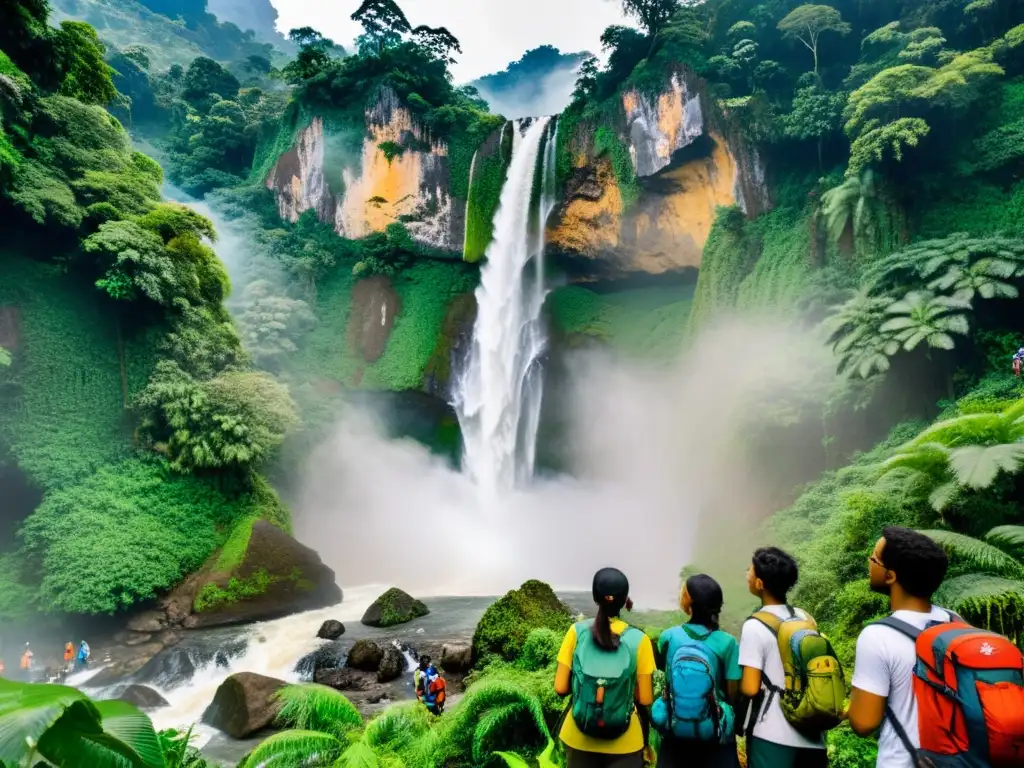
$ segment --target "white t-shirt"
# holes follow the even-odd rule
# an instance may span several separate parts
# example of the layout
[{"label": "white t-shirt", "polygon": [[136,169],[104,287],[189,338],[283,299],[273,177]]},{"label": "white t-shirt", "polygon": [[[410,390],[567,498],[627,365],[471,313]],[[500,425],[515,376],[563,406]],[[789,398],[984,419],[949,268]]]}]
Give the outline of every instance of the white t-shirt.
[{"label": "white t-shirt", "polygon": [[[770,629],[756,619],[748,619],[743,626],[740,641],[739,666],[757,669],[777,687],[784,686],[785,676],[776,636]],[[763,706],[751,733],[754,737],[785,746],[800,748],[825,748],[823,736],[815,740],[809,739],[794,728],[786,719],[781,707],[779,695],[772,696],[770,706]],[[782,618],[790,618],[790,612],[786,606],[765,606],[761,609]],[[807,614],[799,609],[794,609],[799,617],[808,618]],[[769,693],[765,692],[764,704],[768,702]]]},{"label": "white t-shirt", "polygon": [[[854,672],[852,686],[867,693],[887,698],[887,704],[915,747],[920,746],[917,703],[913,691],[913,676],[916,659],[915,642],[894,628],[871,624],[863,630],[857,641]],[[913,768],[915,762],[886,718],[880,732],[877,766],[887,768]],[[918,629],[924,629],[931,622],[946,622],[951,618],[947,610],[933,606],[930,613],[902,610],[894,612],[892,616]]]}]

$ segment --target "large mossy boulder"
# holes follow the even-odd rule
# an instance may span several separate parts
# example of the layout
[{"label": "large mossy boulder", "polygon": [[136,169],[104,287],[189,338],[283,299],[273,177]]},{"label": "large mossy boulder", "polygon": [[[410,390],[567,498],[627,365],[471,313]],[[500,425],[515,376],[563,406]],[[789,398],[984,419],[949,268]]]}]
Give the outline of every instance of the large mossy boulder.
[{"label": "large mossy boulder", "polygon": [[425,604],[398,588],[390,588],[368,607],[361,620],[362,624],[373,627],[389,627],[405,623],[428,614],[429,610]]},{"label": "large mossy boulder", "polygon": [[263,519],[241,523],[232,533],[222,550],[211,558],[204,567],[176,589],[163,605],[168,617],[184,615],[181,624],[187,628],[221,626],[273,619],[300,612],[329,606],[341,602],[343,595],[335,580],[334,572],[324,564],[314,550],[298,542],[279,527]]},{"label": "large mossy boulder", "polygon": [[254,673],[242,672],[229,677],[218,687],[213,701],[202,715],[202,722],[220,730],[235,739],[245,738],[271,725],[280,710],[281,704],[276,695],[287,684],[283,681]]},{"label": "large mossy boulder", "polygon": [[472,655],[474,667],[479,668],[496,656],[511,662],[518,658],[531,631],[537,628],[547,628],[563,635],[573,623],[573,614],[569,607],[558,598],[550,586],[535,579],[524,583],[519,589],[510,591],[487,609],[477,625],[472,642]]}]

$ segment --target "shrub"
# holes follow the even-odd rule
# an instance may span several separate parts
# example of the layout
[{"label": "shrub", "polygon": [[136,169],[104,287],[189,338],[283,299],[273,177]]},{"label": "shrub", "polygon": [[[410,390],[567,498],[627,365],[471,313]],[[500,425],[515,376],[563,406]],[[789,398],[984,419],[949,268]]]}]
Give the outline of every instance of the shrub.
[{"label": "shrub", "polygon": [[547,626],[531,630],[525,641],[517,665],[527,671],[538,671],[547,669],[556,662],[558,653],[563,638]]}]

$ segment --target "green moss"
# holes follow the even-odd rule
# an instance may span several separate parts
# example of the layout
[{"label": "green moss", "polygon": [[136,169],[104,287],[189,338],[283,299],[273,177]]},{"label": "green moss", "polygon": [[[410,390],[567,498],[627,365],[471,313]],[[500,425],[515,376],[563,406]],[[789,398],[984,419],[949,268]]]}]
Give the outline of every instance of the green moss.
[{"label": "green moss", "polygon": [[573,617],[567,606],[558,599],[551,587],[540,581],[532,580],[524,583],[519,589],[511,591],[487,608],[476,627],[472,643],[474,666],[481,667],[497,656],[509,662],[516,660],[521,654],[527,638],[533,629],[545,627],[563,635],[573,623]]},{"label": "green moss", "polygon": [[618,351],[631,356],[653,359],[669,359],[681,350],[691,309],[694,286],[687,284],[657,286],[606,293],[598,293],[579,286],[570,286],[557,289],[548,296],[547,307],[555,327],[563,335],[583,334],[609,344]]},{"label": "green moss", "polygon": [[[0,305],[16,314],[19,339],[11,366],[0,368],[0,440],[7,445],[21,470],[42,488],[57,488],[75,482],[130,451],[131,435],[124,407],[116,316],[90,284],[83,286],[78,275],[8,252],[0,260]],[[143,344],[127,343],[124,348],[131,395],[148,377],[153,349]]]},{"label": "green moss", "polygon": [[479,261],[484,256],[493,236],[493,218],[499,206],[502,189],[505,181],[512,151],[512,130],[503,128],[502,141],[497,152],[487,157],[478,156],[473,172],[473,178],[469,188],[464,256],[465,260],[472,263]]},{"label": "green moss", "polygon": [[236,524],[221,550],[214,568],[219,572],[231,572],[241,564],[245,556],[251,535],[253,525],[260,517],[254,516],[245,519]]},{"label": "green moss", "polygon": [[352,388],[399,391],[422,389],[427,367],[437,349],[449,302],[455,295],[472,291],[478,278],[477,269],[457,262],[419,261],[392,279],[393,286],[401,301],[401,308],[383,355],[374,363],[367,363],[358,351],[350,348],[345,331],[352,303],[352,289],[355,283],[350,266],[341,264],[319,285],[314,309],[320,322],[317,328],[309,334],[294,359],[291,371],[303,381],[329,380]]},{"label": "green moss", "polygon": [[212,582],[205,584],[197,594],[193,604],[193,611],[200,613],[228,604],[232,604],[247,599],[265,594],[269,587],[282,579],[269,573],[263,568],[256,570],[251,576],[244,578],[231,577],[226,587],[222,588]]},{"label": "green moss", "polygon": [[606,157],[610,160],[620,192],[624,211],[628,211],[639,199],[640,191],[629,146],[625,142],[614,129],[603,124],[597,130],[594,137],[594,151],[596,157]]}]

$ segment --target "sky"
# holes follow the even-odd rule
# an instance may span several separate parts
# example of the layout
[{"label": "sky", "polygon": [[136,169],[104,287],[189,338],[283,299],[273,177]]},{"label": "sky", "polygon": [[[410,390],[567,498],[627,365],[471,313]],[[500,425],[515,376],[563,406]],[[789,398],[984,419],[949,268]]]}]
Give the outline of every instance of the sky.
[{"label": "sky", "polygon": [[[398,0],[412,25],[445,26],[461,41],[463,52],[453,70],[456,83],[464,83],[484,75],[503,70],[509,63],[519,59],[526,51],[544,44],[550,44],[567,53],[585,51],[600,54],[600,35],[608,25],[626,23],[616,0]],[[296,27],[311,26],[338,43],[348,46],[362,30],[349,16],[360,6],[360,0],[271,0],[279,13],[278,27],[284,32]]]}]

